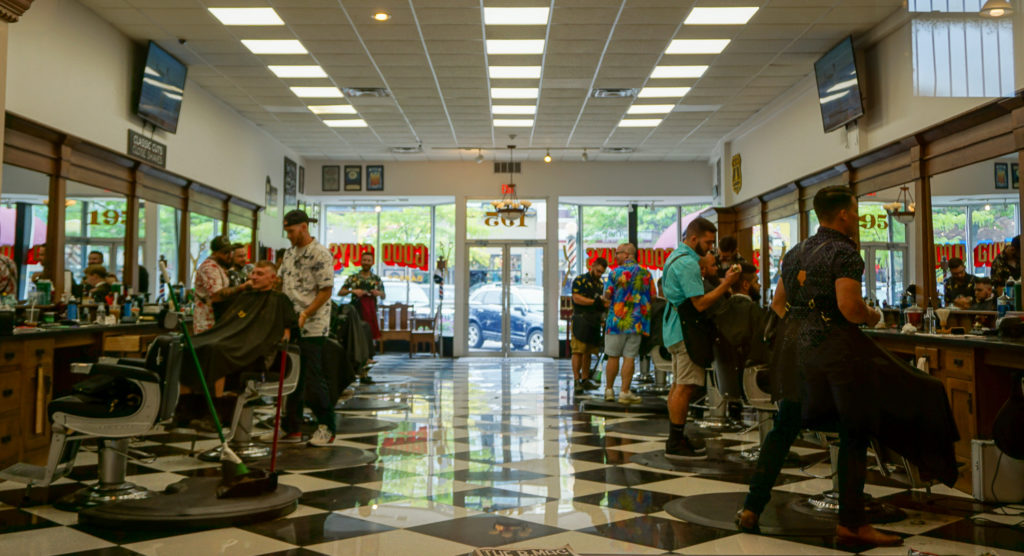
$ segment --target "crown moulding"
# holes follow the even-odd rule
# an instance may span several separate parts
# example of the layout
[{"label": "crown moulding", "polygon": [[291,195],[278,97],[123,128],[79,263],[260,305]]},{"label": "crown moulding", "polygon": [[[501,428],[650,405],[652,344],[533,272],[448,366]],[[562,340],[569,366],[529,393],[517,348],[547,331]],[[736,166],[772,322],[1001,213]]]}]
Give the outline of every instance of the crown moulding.
[{"label": "crown moulding", "polygon": [[21,16],[30,8],[33,0],[0,0],[0,20],[10,23],[14,23],[18,21]]}]

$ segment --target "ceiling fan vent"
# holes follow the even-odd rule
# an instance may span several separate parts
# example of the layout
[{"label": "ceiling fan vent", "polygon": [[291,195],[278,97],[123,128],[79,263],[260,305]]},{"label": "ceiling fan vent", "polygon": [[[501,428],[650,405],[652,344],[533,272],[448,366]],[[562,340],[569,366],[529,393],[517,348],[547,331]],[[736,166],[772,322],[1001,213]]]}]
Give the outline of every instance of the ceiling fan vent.
[{"label": "ceiling fan vent", "polygon": [[521,162],[510,162],[506,161],[504,162],[494,162],[494,174],[521,174]]},{"label": "ceiling fan vent", "polygon": [[635,152],[635,148],[631,147],[603,147],[601,150],[602,153],[615,154],[627,154]]},{"label": "ceiling fan vent", "polygon": [[629,98],[633,97],[637,94],[637,90],[634,88],[594,88],[591,95],[595,98]]}]

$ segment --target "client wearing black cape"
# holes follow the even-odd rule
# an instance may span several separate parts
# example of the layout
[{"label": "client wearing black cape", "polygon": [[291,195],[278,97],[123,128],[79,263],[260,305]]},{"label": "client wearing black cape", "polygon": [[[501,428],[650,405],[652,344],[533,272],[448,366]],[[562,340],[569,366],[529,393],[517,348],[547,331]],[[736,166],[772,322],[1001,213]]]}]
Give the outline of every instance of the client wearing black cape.
[{"label": "client wearing black cape", "polygon": [[758,518],[765,507],[790,445],[804,427],[819,430],[839,430],[840,448],[838,465],[840,510],[836,536],[841,541],[872,545],[898,545],[901,537],[880,532],[867,523],[863,493],[866,471],[866,448],[871,437],[910,460],[925,480],[936,479],[952,487],[958,477],[953,444],[959,438],[942,383],[891,356],[858,329],[858,324],[874,325],[882,317],[879,310],[867,307],[860,295],[864,263],[853,240],[859,223],[856,198],[848,187],[825,187],[814,196],[814,210],[822,225],[816,234],[793,248],[781,261],[781,277],[771,308],[782,318],[776,331],[770,363],[773,399],[780,402],[775,424],[763,445],[747,498],[736,522],[742,531],[756,531]]},{"label": "client wearing black cape", "polygon": [[[275,290],[277,279],[276,269],[272,263],[260,260],[255,266],[248,280],[243,286],[244,291],[232,298],[221,317],[212,328],[194,337],[193,343],[209,388],[213,391],[219,389],[218,381],[227,378],[227,389],[232,389],[231,378],[243,372],[262,372],[270,368],[280,355],[280,342],[289,338],[288,330],[298,322],[291,301],[282,293]],[[190,359],[186,359],[180,382],[193,389],[200,388],[199,380]]]}]

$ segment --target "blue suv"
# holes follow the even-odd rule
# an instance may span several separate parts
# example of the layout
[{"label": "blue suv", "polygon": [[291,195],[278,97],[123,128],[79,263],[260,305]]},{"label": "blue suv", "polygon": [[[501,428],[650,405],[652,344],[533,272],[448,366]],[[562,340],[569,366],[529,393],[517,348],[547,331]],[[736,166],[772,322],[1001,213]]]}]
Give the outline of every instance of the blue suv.
[{"label": "blue suv", "polygon": [[[544,348],[543,321],[543,288],[538,286],[518,286],[512,285],[510,291],[511,298],[510,302],[511,312],[510,319],[511,329],[510,336],[513,349],[534,352],[542,352]],[[470,294],[469,305],[468,344],[470,348],[480,348],[486,340],[501,342],[502,330],[502,289],[500,285],[490,284],[481,286]]]}]

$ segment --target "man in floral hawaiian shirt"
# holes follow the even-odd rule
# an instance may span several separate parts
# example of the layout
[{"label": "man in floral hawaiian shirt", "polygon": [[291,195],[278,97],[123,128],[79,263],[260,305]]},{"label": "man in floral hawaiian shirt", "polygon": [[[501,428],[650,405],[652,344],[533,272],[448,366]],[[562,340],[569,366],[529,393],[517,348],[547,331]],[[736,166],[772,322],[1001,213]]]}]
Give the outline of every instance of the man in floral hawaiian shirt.
[{"label": "man in floral hawaiian shirt", "polygon": [[650,334],[650,321],[649,316],[652,287],[652,275],[636,263],[637,249],[634,244],[626,243],[617,247],[616,252],[617,267],[610,272],[604,297],[611,304],[606,323],[605,352],[607,359],[605,401],[615,401],[613,386],[619,371],[619,357],[623,358],[621,390],[618,401],[625,404],[639,403],[642,399],[629,391],[634,368],[635,359],[638,355],[642,336]]},{"label": "man in floral hawaiian shirt", "polygon": [[16,296],[18,287],[18,270],[16,265],[12,259],[4,255],[0,254],[0,294],[4,294]]}]

